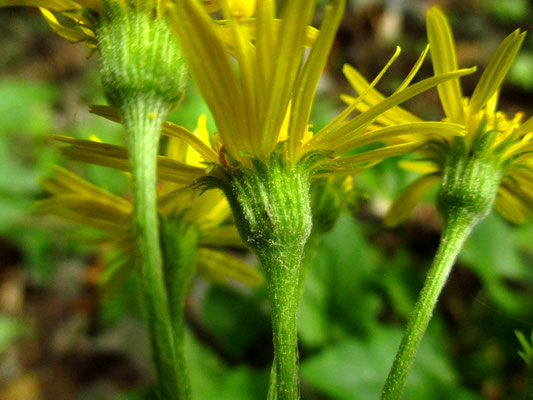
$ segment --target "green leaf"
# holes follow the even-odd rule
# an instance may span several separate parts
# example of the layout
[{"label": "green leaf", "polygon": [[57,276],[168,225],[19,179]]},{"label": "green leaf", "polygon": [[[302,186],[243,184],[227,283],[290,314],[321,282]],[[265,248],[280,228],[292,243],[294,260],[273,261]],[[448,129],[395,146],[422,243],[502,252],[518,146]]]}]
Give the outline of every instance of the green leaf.
[{"label": "green leaf", "polygon": [[[401,338],[402,332],[400,328],[383,327],[374,329],[365,339],[350,338],[326,349],[303,362],[301,368],[301,372],[304,382],[333,399],[344,400],[362,400],[378,398],[396,350]],[[414,364],[406,385],[403,399],[462,400],[473,400],[479,398],[458,385],[454,370],[446,356],[441,335],[434,329],[430,329],[420,348],[419,355]]]},{"label": "green leaf", "polygon": [[187,335],[185,342],[188,363],[190,372],[192,389],[196,400],[262,400],[267,392],[268,376],[267,371],[257,371],[247,367],[241,366],[232,368],[224,364],[216,354],[209,348],[201,344],[191,335]]},{"label": "green leaf", "polygon": [[522,256],[516,243],[514,230],[499,217],[495,215],[491,215],[476,227],[466,244],[459,258],[461,262],[475,271],[485,283],[488,294],[495,303],[509,312],[515,315],[525,314],[529,311],[527,299],[531,300],[531,294],[523,294],[506,285],[506,281],[512,281],[533,284],[533,271]]},{"label": "green leaf", "polygon": [[241,357],[263,342],[270,342],[270,325],[268,313],[261,311],[261,303],[252,296],[239,293],[235,290],[224,286],[212,286],[205,297],[202,321],[206,328],[215,335],[225,351],[234,357]]},{"label": "green leaf", "polygon": [[379,253],[367,244],[360,226],[354,223],[353,219],[345,215],[341,215],[339,221],[334,229],[324,237],[318,248],[317,255],[309,270],[299,315],[299,333],[303,344],[312,347],[319,346],[329,341],[344,337],[350,334],[364,331],[374,324],[381,307],[380,297],[370,288],[373,277],[373,271],[376,267],[380,258]]},{"label": "green leaf", "polygon": [[503,278],[525,279],[533,277],[529,267],[524,263],[520,256],[513,237],[513,232],[510,226],[504,222],[501,218],[495,215],[492,215],[476,227],[466,244],[461,255],[461,260],[483,276],[488,274],[501,276]]}]

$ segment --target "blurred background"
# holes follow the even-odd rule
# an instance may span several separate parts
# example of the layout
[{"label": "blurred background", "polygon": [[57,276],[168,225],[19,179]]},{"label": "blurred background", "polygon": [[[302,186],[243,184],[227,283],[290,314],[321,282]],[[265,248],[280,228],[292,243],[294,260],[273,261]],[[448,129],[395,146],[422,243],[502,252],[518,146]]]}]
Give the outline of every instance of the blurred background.
[{"label": "blurred background", "polygon": [[[98,240],[99,233],[32,212],[33,203],[44,196],[38,185],[39,177],[48,174],[53,165],[63,165],[115,193],[129,195],[126,175],[100,167],[68,163],[59,154],[58,145],[46,136],[53,132],[87,139],[92,134],[109,143],[123,144],[120,126],[87,113],[87,104],[104,104],[98,78],[97,61],[83,45],[72,45],[51,32],[35,9],[12,8],[0,10],[0,289],[0,398],[4,400],[131,400],[152,399],[152,369],[134,279],[124,279],[121,284],[102,290],[100,283],[116,250]],[[359,204],[346,208],[332,232],[323,238],[309,272],[299,320],[302,399],[316,400],[356,400],[377,399],[402,334],[403,327],[415,301],[438,244],[440,223],[430,195],[401,228],[385,229],[381,220],[390,202],[415,175],[397,168],[397,160],[390,160],[355,177]],[[533,327],[533,225],[513,226],[494,214],[474,230],[445,289],[410,376],[404,399],[508,400],[524,398],[526,369],[517,352],[516,328],[529,335]],[[187,341],[195,399],[248,400],[265,398],[272,351],[268,310],[264,290],[212,284],[197,279],[187,305],[188,336]],[[339,93],[352,93],[341,72],[343,63],[351,63],[371,81],[399,45],[404,51],[377,87],[389,95],[407,73],[426,44],[424,14],[433,2],[394,0],[349,0],[347,11],[317,96],[312,121],[317,129],[328,121],[342,108]],[[452,0],[439,3],[449,17],[455,36],[460,67],[485,66],[492,51],[505,36],[517,28],[533,29],[533,6],[529,0]],[[533,35],[529,33],[502,90],[500,109],[512,114],[522,110],[528,118],[533,112]],[[170,119],[193,130],[197,116],[207,110],[191,84],[183,103]],[[435,89],[408,102],[405,107],[426,118],[438,119],[442,116]],[[462,79],[465,94],[470,95],[480,73]],[[431,75],[431,64],[427,59],[417,79]]]}]

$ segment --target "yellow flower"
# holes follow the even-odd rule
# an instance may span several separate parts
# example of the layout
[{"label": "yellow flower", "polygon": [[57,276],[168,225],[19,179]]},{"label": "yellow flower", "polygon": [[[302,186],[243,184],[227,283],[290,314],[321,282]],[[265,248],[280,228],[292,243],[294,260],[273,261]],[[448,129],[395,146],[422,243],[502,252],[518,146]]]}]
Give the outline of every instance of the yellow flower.
[{"label": "yellow flower", "polygon": [[[284,3],[282,18],[276,21],[276,0],[264,0],[257,3],[256,18],[250,20],[232,12],[229,1],[221,0],[229,40],[225,41],[219,30],[220,22],[209,15],[199,0],[176,0],[168,9],[169,22],[174,29],[191,74],[212,113],[218,130],[207,145],[186,129],[167,123],[163,125],[162,134],[181,138],[202,156],[204,162],[200,166],[163,157],[158,159],[159,177],[178,183],[195,183],[222,189],[231,206],[235,222],[243,241],[257,256],[263,268],[271,308],[276,367],[276,392],[279,399],[297,398],[296,315],[298,300],[299,271],[304,247],[311,230],[310,177],[318,171],[320,175],[350,174],[374,164],[387,157],[415,150],[422,142],[419,138],[404,144],[389,146],[353,155],[344,155],[364,145],[416,132],[436,131],[445,136],[463,135],[464,126],[453,123],[417,122],[388,127],[368,133],[367,129],[384,112],[404,101],[438,84],[473,71],[463,70],[443,74],[409,85],[416,71],[408,75],[407,81],[391,96],[353,118],[349,118],[356,105],[351,104],[325,128],[313,134],[310,129],[309,118],[314,95],[344,10],[345,0],[334,0],[326,8],[317,38],[309,44],[308,32],[316,7],[316,0],[290,0]],[[73,145],[63,151],[74,159],[126,169],[130,166],[124,149],[99,143],[62,138]],[[92,110],[111,119],[117,119],[110,110],[101,108]]]},{"label": "yellow flower", "polygon": [[[532,155],[533,117],[523,122],[523,114],[519,113],[510,119],[502,112],[497,110],[498,95],[503,81],[520,47],[525,35],[517,30],[504,39],[494,53],[479,80],[471,97],[467,98],[463,96],[459,79],[452,79],[438,86],[439,97],[446,116],[442,120],[462,125],[466,131],[465,138],[435,137],[427,138],[427,144],[418,152],[423,158],[419,160],[402,162],[401,165],[407,169],[426,174],[410,184],[395,201],[386,216],[385,221],[387,225],[395,225],[408,217],[412,210],[427,191],[441,181],[446,164],[452,153],[463,152],[465,157],[471,157],[478,147],[483,146],[483,151],[500,170],[502,175],[494,203],[494,207],[505,217],[514,223],[520,223],[533,216],[533,159]],[[439,9],[434,7],[428,11],[427,18],[428,35],[435,74],[445,73],[457,69],[453,36],[445,16]],[[358,107],[371,107],[378,102],[381,94],[373,89],[368,89],[368,83],[359,75],[347,69],[346,75],[357,92],[370,91]],[[376,125],[387,127],[398,123],[419,122],[419,118],[397,106],[382,115]],[[344,97],[344,101],[350,101],[349,97]]]},{"label": "yellow flower", "polygon": [[[164,220],[178,214],[185,223],[193,226],[198,231],[199,241],[196,258],[199,274],[210,279],[224,282],[231,278],[252,286],[262,283],[262,277],[258,270],[250,267],[216,248],[223,246],[242,246],[235,226],[227,222],[230,216],[229,206],[222,194],[217,191],[208,191],[202,194],[198,191],[180,184],[165,182],[159,186],[158,201],[159,216]],[[113,194],[86,181],[75,174],[63,168],[55,167],[51,175],[41,180],[41,186],[50,196],[36,204],[37,212],[54,215],[70,222],[90,227],[99,230],[123,252],[122,268],[128,268],[135,263],[128,262],[133,258],[134,240],[131,216],[133,206],[129,200]],[[175,138],[170,138],[167,148],[167,157],[196,164],[200,158],[199,154]],[[205,125],[205,115],[199,119],[199,126],[195,133],[199,140],[204,140],[208,137]],[[117,271],[103,275],[108,281]]]},{"label": "yellow flower", "polygon": [[[162,134],[180,139],[193,148],[203,160],[200,164],[159,156],[158,171],[159,179],[188,185],[211,173],[219,167],[231,169],[241,164],[249,167],[253,157],[266,161],[280,142],[287,162],[294,164],[302,157],[320,151],[330,155],[320,162],[320,176],[348,175],[375,164],[388,157],[410,152],[420,147],[425,141],[425,136],[411,134],[432,132],[446,137],[464,134],[464,126],[448,122],[425,122],[411,119],[395,120],[395,124],[368,132],[368,128],[377,125],[386,115],[398,113],[398,104],[448,79],[471,73],[473,69],[448,72],[410,85],[426,53],[424,52],[400,87],[390,97],[376,96],[373,87],[399,54],[399,49],[369,87],[329,124],[314,134],[310,131],[309,116],[314,94],[344,8],[344,1],[338,0],[326,8],[325,17],[319,32],[308,26],[314,8],[307,1],[297,0],[288,2],[283,19],[275,19],[275,7],[272,1],[259,2],[256,19],[242,21],[231,15],[227,16],[228,30],[221,36],[219,21],[212,20],[197,1],[183,1],[169,8],[169,16],[182,42],[182,49],[189,62],[192,74],[214,117],[218,131],[207,144],[183,127],[167,122],[163,125]],[[118,146],[56,136],[55,138],[73,145],[62,150],[65,154],[75,160],[103,165],[123,170],[130,170],[126,150]],[[361,146],[407,136],[407,141],[348,156],[344,154]],[[116,121],[120,120],[117,113],[109,107],[92,106],[92,112]],[[235,72],[233,59],[226,53],[229,44],[238,68]],[[363,112],[351,119],[347,119],[358,107]],[[304,47],[310,47],[309,54],[304,59]],[[367,107],[369,97],[376,101]]]},{"label": "yellow flower", "polygon": [[[258,2],[257,19],[244,21],[231,14],[226,14],[228,29],[232,36],[231,59],[217,30],[219,23],[211,18],[197,1],[182,0],[169,8],[169,15],[194,79],[213,114],[218,130],[220,147],[199,150],[206,162],[228,168],[251,164],[251,157],[267,161],[279,142],[283,143],[286,161],[294,165],[302,156],[318,151],[330,152],[331,156],[322,162],[322,170],[328,173],[339,171],[348,174],[390,156],[413,150],[420,145],[418,141],[342,158],[343,154],[362,145],[415,131],[427,131],[437,127],[440,133],[447,135],[461,135],[463,128],[454,123],[431,123],[421,122],[405,124],[370,134],[362,134],[382,113],[400,103],[450,78],[472,72],[465,70],[430,78],[410,86],[406,85],[371,109],[350,120],[347,118],[355,108],[352,104],[325,128],[313,135],[309,130],[309,115],[315,91],[344,9],[344,1],[338,0],[328,6],[317,39],[310,44],[305,34],[314,12],[314,2],[295,0],[287,3],[281,21],[275,19],[275,2],[270,0]],[[304,48],[307,44],[311,47],[308,55],[304,58]],[[214,166],[206,166],[206,174]]]}]

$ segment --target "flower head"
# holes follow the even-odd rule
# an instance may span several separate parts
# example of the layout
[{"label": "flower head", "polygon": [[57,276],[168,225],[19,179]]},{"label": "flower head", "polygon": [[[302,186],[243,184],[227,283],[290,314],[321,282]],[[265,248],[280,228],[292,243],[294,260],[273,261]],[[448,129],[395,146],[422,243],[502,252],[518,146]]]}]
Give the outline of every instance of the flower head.
[{"label": "flower head", "polygon": [[[457,135],[463,130],[457,124],[447,123],[431,126],[424,122],[404,124],[373,134],[362,134],[382,113],[417,94],[451,78],[471,72],[466,70],[440,75],[409,86],[414,74],[410,74],[409,81],[394,94],[374,107],[349,120],[349,116],[356,107],[351,105],[324,129],[314,134],[309,130],[309,118],[313,97],[344,9],[344,0],[335,0],[326,9],[320,31],[315,40],[309,43],[308,27],[314,14],[315,1],[294,0],[287,3],[280,20],[275,19],[276,11],[275,1],[259,1],[255,20],[244,21],[229,12],[229,2],[221,1],[230,36],[224,41],[218,33],[219,22],[211,18],[197,1],[181,0],[169,9],[169,15],[193,77],[212,112],[218,129],[219,138],[206,161],[224,167],[251,164],[252,157],[267,161],[273,152],[281,147],[287,161],[294,164],[305,155],[318,151],[327,152],[331,157],[321,163],[324,171],[341,171],[348,173],[389,156],[412,150],[419,144],[414,142],[352,157],[340,157],[345,153],[364,144],[380,141],[387,137],[403,135],[410,131],[426,131],[438,126],[440,134]],[[304,51],[306,45],[311,47],[307,56]]]},{"label": "flower head", "polygon": [[[346,157],[346,153],[365,145],[397,137],[413,138],[409,134],[415,132],[432,132],[447,136],[463,135],[464,127],[448,122],[399,121],[394,126],[368,132],[380,118],[400,103],[447,80],[473,72],[473,69],[447,72],[410,85],[423,58],[415,65],[401,86],[389,97],[381,97],[372,105],[353,118],[348,117],[374,92],[371,88],[367,90],[326,126],[316,133],[311,132],[309,118],[314,95],[344,9],[344,0],[336,0],[326,7],[324,19],[319,31],[309,26],[315,7],[315,2],[292,0],[288,2],[280,19],[276,18],[275,2],[270,0],[258,2],[256,18],[243,20],[229,13],[222,22],[211,18],[204,6],[194,0],[181,0],[170,6],[167,11],[194,79],[213,115],[218,130],[208,145],[196,139],[191,132],[182,127],[169,123],[164,124],[162,134],[180,137],[201,155],[203,162],[200,166],[193,166],[160,156],[160,178],[183,183],[191,183],[219,168],[232,169],[240,165],[251,166],[253,157],[266,162],[274,151],[282,151],[284,160],[293,165],[304,157],[316,153],[327,154],[319,163],[321,175],[340,174],[347,175],[372,165],[388,157],[412,151],[422,145],[421,137],[377,149]],[[75,148],[66,151],[72,158],[127,169],[125,151],[108,145],[78,141],[71,141]],[[97,106],[93,111],[109,118],[118,119],[116,112]],[[391,60],[372,84],[373,86],[399,54],[399,48]],[[223,10],[228,11],[228,3],[222,0]]]},{"label": "flower head", "polygon": [[[408,217],[412,210],[426,192],[438,183],[449,182],[451,165],[472,160],[478,160],[494,169],[493,179],[497,180],[497,191],[493,206],[511,222],[522,222],[533,216],[533,159],[532,155],[533,118],[523,122],[523,114],[519,113],[510,118],[497,109],[498,97],[502,83],[523,41],[525,34],[515,31],[502,41],[492,56],[481,76],[471,97],[464,97],[459,79],[452,79],[437,86],[440,100],[445,114],[444,121],[452,122],[463,126],[466,132],[465,137],[427,137],[426,144],[417,152],[422,158],[416,161],[407,161],[400,163],[407,169],[426,174],[409,185],[393,204],[384,221],[393,226]],[[453,36],[445,16],[439,9],[434,7],[427,12],[427,28],[433,66],[436,75],[457,69]],[[384,128],[399,122],[419,122],[420,118],[396,106],[383,115],[376,123]],[[351,83],[358,92],[368,91],[368,83],[359,75],[351,71],[347,71]],[[372,89],[359,107],[372,107],[381,95]],[[398,143],[407,139],[403,136]]]}]

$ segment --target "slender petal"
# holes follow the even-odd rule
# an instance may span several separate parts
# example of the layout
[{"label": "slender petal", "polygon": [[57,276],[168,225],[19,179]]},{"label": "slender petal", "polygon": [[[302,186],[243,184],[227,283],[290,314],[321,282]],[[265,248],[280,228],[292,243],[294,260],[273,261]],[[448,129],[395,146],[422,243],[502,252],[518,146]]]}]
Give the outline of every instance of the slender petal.
[{"label": "slender petal", "polygon": [[430,175],[425,175],[417,179],[404,189],[391,206],[384,219],[385,226],[394,226],[406,219],[410,215],[412,211],[419,202],[423,195],[436,185],[440,180],[440,176],[436,174],[428,174]]},{"label": "slender petal", "polygon": [[518,29],[504,39],[492,56],[478,83],[470,100],[470,113],[477,113],[499,89],[520,48],[525,36],[525,32],[520,34]]},{"label": "slender petal", "polygon": [[[457,64],[453,36],[449,24],[444,15],[438,8],[434,7],[427,12],[426,24],[431,57],[435,74],[437,75],[457,70]],[[464,123],[465,116],[462,104],[463,104],[462,95],[460,84],[458,79],[453,79],[438,86],[439,95],[445,114],[451,121],[459,123]]]}]

